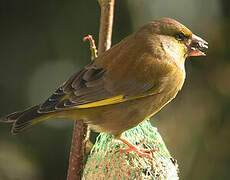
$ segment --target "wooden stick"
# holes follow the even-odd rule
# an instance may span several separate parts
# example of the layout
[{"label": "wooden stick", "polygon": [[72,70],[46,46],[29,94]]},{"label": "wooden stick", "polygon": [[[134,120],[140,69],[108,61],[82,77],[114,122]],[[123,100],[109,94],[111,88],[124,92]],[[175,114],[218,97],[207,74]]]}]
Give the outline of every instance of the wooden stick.
[{"label": "wooden stick", "polygon": [[82,175],[84,163],[84,159],[85,149],[84,151],[85,142],[87,138],[87,125],[82,121],[84,120],[75,120],[73,133],[71,149],[70,154],[69,163],[69,167],[68,171],[67,180],[80,180]]},{"label": "wooden stick", "polygon": [[114,8],[115,0],[98,0],[101,7],[101,11],[100,26],[99,38],[98,53],[99,55],[107,50],[111,47],[112,31],[113,26]]},{"label": "wooden stick", "polygon": [[[85,146],[85,142],[86,142],[88,138],[87,134],[87,129],[88,129],[86,124],[84,124],[83,120],[75,120],[73,133],[72,142],[69,161],[69,167],[68,171],[67,180],[81,180],[84,164]],[[113,22],[114,10],[114,6],[115,0],[98,0],[101,7],[100,31],[99,34],[99,46],[98,53],[99,55],[110,48],[111,46],[112,32]]]}]

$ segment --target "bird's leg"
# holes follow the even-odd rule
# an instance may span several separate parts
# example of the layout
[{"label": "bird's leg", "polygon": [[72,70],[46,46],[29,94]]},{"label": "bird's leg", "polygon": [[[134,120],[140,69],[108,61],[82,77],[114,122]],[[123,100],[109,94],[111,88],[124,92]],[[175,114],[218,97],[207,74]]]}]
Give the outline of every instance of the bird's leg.
[{"label": "bird's leg", "polygon": [[152,158],[151,154],[147,153],[148,152],[156,151],[156,149],[147,149],[141,148],[139,147],[145,143],[145,139],[137,145],[136,146],[131,143],[127,140],[123,138],[120,138],[120,140],[124,143],[130,147],[128,148],[126,148],[120,149],[120,152],[129,152],[133,151],[137,153],[138,155],[146,157],[150,159],[152,159]]}]

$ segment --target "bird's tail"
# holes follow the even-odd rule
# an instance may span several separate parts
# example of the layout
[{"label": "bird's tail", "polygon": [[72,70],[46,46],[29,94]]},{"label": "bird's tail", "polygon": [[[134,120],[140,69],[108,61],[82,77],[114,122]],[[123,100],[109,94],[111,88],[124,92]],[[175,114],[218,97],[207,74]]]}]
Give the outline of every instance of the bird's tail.
[{"label": "bird's tail", "polygon": [[12,134],[16,134],[33,125],[39,122],[49,118],[50,116],[51,118],[50,114],[38,113],[39,105],[37,105],[23,111],[15,112],[6,116],[2,118],[0,118],[0,122],[11,123],[13,123],[13,126],[11,132]]}]

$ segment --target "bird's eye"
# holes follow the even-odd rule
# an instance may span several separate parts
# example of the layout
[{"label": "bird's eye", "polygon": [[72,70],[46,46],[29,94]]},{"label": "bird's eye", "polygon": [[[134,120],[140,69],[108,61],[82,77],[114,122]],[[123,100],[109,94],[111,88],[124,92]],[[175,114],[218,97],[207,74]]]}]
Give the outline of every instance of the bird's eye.
[{"label": "bird's eye", "polygon": [[180,41],[184,41],[186,38],[186,36],[182,33],[178,33],[174,35],[175,39],[179,40]]}]

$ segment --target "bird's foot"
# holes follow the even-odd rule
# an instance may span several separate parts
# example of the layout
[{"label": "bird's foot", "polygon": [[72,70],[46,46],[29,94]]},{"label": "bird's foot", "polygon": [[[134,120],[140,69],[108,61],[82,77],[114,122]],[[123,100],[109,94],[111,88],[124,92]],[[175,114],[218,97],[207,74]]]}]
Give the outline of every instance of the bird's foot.
[{"label": "bird's foot", "polygon": [[152,152],[158,150],[154,148],[153,149],[149,149],[141,148],[140,146],[144,144],[146,140],[145,139],[137,145],[136,146],[131,143],[127,140],[122,138],[120,138],[121,141],[127,145],[128,145],[128,148],[126,148],[120,149],[120,152],[131,152],[133,151],[137,153],[138,155],[149,158],[150,159],[152,159],[152,157],[150,153],[148,152]]}]

